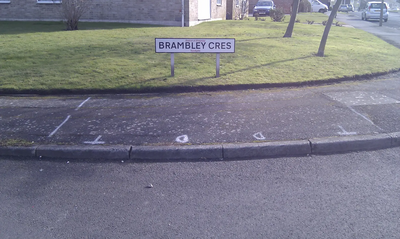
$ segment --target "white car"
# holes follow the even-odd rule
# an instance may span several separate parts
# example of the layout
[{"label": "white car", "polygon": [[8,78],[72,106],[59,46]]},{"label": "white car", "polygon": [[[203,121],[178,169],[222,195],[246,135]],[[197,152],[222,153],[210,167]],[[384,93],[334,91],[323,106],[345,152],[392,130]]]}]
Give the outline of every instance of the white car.
[{"label": "white car", "polygon": [[[382,2],[368,2],[367,6],[362,12],[361,16],[362,20],[367,20],[374,19],[378,20],[380,19],[381,7]],[[388,10],[388,6],[386,2],[385,2],[383,6],[383,19],[386,23],[388,20],[389,13]]]},{"label": "white car", "polygon": [[312,12],[319,12],[323,13],[327,11],[328,11],[328,9],[327,5],[326,5],[322,3],[318,0],[309,0],[309,1],[311,4]]}]

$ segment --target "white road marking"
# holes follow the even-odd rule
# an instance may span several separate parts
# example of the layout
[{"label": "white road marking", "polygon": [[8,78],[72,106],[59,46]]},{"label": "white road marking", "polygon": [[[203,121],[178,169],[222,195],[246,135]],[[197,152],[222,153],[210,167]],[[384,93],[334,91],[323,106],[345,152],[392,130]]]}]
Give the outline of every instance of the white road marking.
[{"label": "white road marking", "polygon": [[69,114],[66,119],[51,133],[48,137],[52,137],[64,124],[68,121],[71,116]]},{"label": "white road marking", "polygon": [[102,144],[106,143],[103,141],[99,141],[102,136],[100,135],[93,141],[84,141],[84,144],[90,144],[94,145],[98,144]]},{"label": "white road marking", "polygon": [[384,130],[378,126],[373,123],[375,122],[373,122],[368,118],[360,113],[353,109],[352,107],[348,106],[349,109],[356,114],[360,116],[376,127],[381,130]]},{"label": "white road marking", "polygon": [[189,139],[187,135],[183,135],[181,136],[180,136],[176,138],[176,142],[181,143],[186,143],[190,140]]},{"label": "white road marking", "polygon": [[338,132],[339,135],[355,135],[358,133],[354,132],[347,132],[342,126],[338,125],[338,126],[342,131],[343,132]]},{"label": "white road marking", "polygon": [[396,104],[400,103],[400,101],[397,100],[381,94],[376,92],[362,92],[357,91],[353,92],[333,92],[323,93],[326,95],[331,98],[348,106],[363,105],[371,105],[392,104]]},{"label": "white road marking", "polygon": [[79,105],[75,110],[77,110],[83,106],[88,100],[90,100],[91,97],[89,97]]},{"label": "white road marking", "polygon": [[266,139],[261,132],[258,132],[252,136],[258,140],[265,140]]}]

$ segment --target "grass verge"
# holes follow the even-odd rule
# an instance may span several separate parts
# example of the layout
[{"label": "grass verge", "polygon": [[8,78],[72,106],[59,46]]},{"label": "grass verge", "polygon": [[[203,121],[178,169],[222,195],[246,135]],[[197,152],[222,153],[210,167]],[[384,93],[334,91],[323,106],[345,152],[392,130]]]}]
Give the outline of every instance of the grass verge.
[{"label": "grass verge", "polygon": [[23,139],[7,139],[5,140],[0,140],[0,146],[5,146],[3,147],[12,146],[30,146],[34,145],[34,142],[27,141]]},{"label": "grass verge", "polygon": [[[64,25],[59,22],[0,22],[0,67],[0,93],[10,92],[14,93],[31,92],[51,93],[59,91],[68,92],[93,91],[112,91],[133,92],[153,90],[159,88],[234,85],[303,83],[393,71],[400,68],[398,57],[400,50],[372,35],[357,29],[332,26],[325,52],[326,57],[315,57],[325,27],[317,23],[312,25],[296,23],[293,38],[282,38],[288,23],[275,23],[267,19],[263,21],[255,21],[251,18],[243,21],[222,21],[208,22],[189,28],[169,27],[111,23],[80,23],[80,31],[63,31]],[[154,50],[154,41],[155,37],[204,38],[236,38],[236,52],[232,54],[221,54],[221,78],[215,78],[215,54],[175,54],[175,77],[170,77],[170,54],[156,54]],[[327,19],[326,15],[304,15],[300,14],[298,18],[318,22],[315,18]]]}]

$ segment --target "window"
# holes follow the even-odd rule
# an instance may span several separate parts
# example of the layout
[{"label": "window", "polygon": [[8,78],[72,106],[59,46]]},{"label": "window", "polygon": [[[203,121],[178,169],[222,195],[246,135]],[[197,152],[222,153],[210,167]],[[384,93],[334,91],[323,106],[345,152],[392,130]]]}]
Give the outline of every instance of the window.
[{"label": "window", "polygon": [[61,0],[37,0],[37,3],[50,4],[60,4],[61,2]]},{"label": "window", "polygon": [[0,3],[10,3],[10,0],[0,0]]},{"label": "window", "polygon": [[222,5],[222,0],[217,0],[217,5]]}]

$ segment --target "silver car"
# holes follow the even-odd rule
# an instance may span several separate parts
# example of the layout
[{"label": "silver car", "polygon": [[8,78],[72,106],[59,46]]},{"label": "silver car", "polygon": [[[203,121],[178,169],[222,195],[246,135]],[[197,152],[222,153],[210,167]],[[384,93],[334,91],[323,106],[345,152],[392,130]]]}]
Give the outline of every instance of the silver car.
[{"label": "silver car", "polygon": [[346,4],[342,4],[342,6],[341,4],[338,10],[340,12],[348,12],[348,8]]},{"label": "silver car", "polygon": [[[381,5],[383,3],[379,2],[368,2],[367,6],[362,12],[361,16],[362,20],[367,20],[374,19],[378,20],[380,19]],[[388,10],[388,6],[386,2],[385,2],[383,6],[383,19],[386,23],[388,20],[389,13]]]}]

